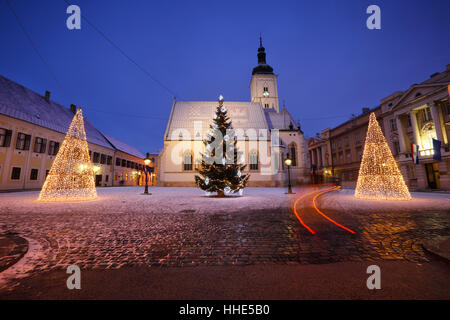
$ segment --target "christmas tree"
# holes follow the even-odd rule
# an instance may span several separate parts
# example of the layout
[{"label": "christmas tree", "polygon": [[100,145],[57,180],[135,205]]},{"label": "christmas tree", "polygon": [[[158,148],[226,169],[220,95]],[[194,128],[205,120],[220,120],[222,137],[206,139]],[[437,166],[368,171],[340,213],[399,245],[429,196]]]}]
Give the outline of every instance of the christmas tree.
[{"label": "christmas tree", "polygon": [[243,154],[236,149],[237,138],[233,129],[231,121],[227,115],[227,110],[223,104],[223,97],[220,96],[218,106],[207,138],[203,140],[206,151],[202,156],[202,160],[200,168],[196,169],[201,176],[195,175],[195,181],[198,186],[208,194],[215,191],[219,197],[238,192],[242,195],[244,189],[250,176],[243,173],[246,167],[243,160]]},{"label": "christmas tree", "polygon": [[363,155],[356,187],[355,194],[355,198],[366,199],[403,200],[411,200],[410,194],[399,169],[377,121],[374,113],[371,113],[365,143]]},{"label": "christmas tree", "polygon": [[82,110],[79,108],[74,117],[59,151],[58,152],[43,186],[38,199],[40,201],[70,201],[89,200],[97,198],[95,186],[93,166],[90,161],[88,146],[86,139]]}]

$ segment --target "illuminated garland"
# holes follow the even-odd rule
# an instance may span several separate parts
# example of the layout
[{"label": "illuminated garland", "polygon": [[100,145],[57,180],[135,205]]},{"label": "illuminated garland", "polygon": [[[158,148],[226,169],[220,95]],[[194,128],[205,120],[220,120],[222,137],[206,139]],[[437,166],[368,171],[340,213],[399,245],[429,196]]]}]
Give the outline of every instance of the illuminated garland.
[{"label": "illuminated garland", "polygon": [[47,177],[40,193],[38,201],[70,201],[91,200],[97,198],[97,193],[95,187],[94,172],[94,168],[90,160],[88,146],[86,139],[82,110],[79,108],[72,121],[61,147],[58,152]]},{"label": "illuminated garland", "polygon": [[372,112],[370,116],[368,129],[366,137],[363,155],[358,177],[355,193],[355,197],[361,199],[386,200],[411,200],[410,194],[400,171],[376,119],[375,114]]}]

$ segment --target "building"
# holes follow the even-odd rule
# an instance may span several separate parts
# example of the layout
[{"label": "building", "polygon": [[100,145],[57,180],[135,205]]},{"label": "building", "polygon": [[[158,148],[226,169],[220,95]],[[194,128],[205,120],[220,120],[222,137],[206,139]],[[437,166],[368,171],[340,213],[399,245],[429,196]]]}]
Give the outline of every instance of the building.
[{"label": "building", "polygon": [[[46,91],[44,97],[0,75],[0,190],[35,189],[41,188],[77,109],[73,104],[68,109],[50,100],[50,92]],[[85,127],[91,160],[96,167],[96,186],[105,186],[136,185],[142,182],[143,174],[143,155],[136,149],[114,138],[104,134],[94,127],[89,120],[85,118]]]},{"label": "building", "polygon": [[[447,65],[446,70],[442,72],[432,74],[430,78],[418,84],[414,84],[405,91],[397,91],[382,99],[379,106],[372,109],[364,109],[362,114],[332,129],[325,129],[330,131],[328,139],[322,139],[321,145],[328,143],[331,150],[331,163],[333,176],[339,179],[344,186],[355,188],[364,145],[364,141],[370,112],[375,112],[377,119],[406,182],[410,190],[416,190],[435,189],[450,190],[450,152],[449,148],[450,126],[450,106],[449,102],[450,88],[450,65]],[[441,161],[434,159],[433,139],[441,141]],[[412,157],[411,144],[419,145],[419,164],[414,164]],[[317,138],[312,138],[309,142],[309,150],[311,154],[317,150]],[[311,157],[311,165],[316,165],[315,158]],[[319,171],[319,175],[324,173]]]},{"label": "building", "polygon": [[[308,183],[310,179],[307,145],[302,132],[286,109],[280,111],[277,82],[277,75],[273,73],[273,68],[266,63],[266,54],[260,38],[260,46],[258,50],[258,65],[253,69],[250,84],[250,101],[225,101],[224,104],[232,121],[233,128],[239,133],[238,149],[244,153],[244,162],[248,164],[247,169],[250,173],[249,186],[283,186],[287,184],[287,170],[284,164],[288,152],[293,161],[291,169],[291,179],[294,184]],[[206,136],[218,105],[218,101],[180,101],[174,100],[164,136],[164,148],[160,155],[159,184],[163,186],[194,186],[195,168],[201,164],[201,154],[205,148],[202,141]]]},{"label": "building", "polygon": [[[449,101],[450,89],[450,63],[443,72],[431,74],[430,78],[418,84],[414,84],[404,92],[396,92],[381,100],[382,114],[386,137],[389,145],[395,156],[406,183],[410,189],[435,189],[450,190],[450,151],[449,147],[450,127],[450,105]],[[440,151],[441,157],[440,162],[434,159],[433,139],[440,141],[441,145]],[[412,143],[419,146],[419,164],[414,164],[412,160],[411,147]]]},{"label": "building", "polygon": [[316,184],[328,183],[333,182],[332,175],[331,150],[329,141],[330,133],[330,129],[325,129],[319,134],[314,138],[310,138],[308,142],[308,146],[311,168],[311,183]]},{"label": "building", "polygon": [[337,178],[343,186],[350,187],[355,187],[358,176],[360,164],[364,148],[364,144],[367,131],[370,113],[374,112],[378,119],[382,130],[383,130],[383,124],[379,117],[382,109],[379,106],[372,109],[367,108],[363,108],[362,113],[358,116],[353,117],[352,119],[330,130],[329,138],[329,142],[331,153],[331,172],[333,176]]}]

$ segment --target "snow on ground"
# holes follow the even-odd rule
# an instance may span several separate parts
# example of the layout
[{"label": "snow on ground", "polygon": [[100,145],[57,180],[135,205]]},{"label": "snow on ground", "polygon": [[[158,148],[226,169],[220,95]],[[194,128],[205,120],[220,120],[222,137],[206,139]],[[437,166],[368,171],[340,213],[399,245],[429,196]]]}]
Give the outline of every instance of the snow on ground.
[{"label": "snow on ground", "polygon": [[[142,212],[157,213],[179,213],[237,212],[247,210],[291,208],[295,200],[302,194],[310,190],[296,189],[297,195],[285,195],[286,188],[246,188],[243,196],[234,196],[230,198],[223,198],[207,197],[204,192],[197,188],[181,187],[174,188],[164,187],[154,187],[148,188],[152,194],[148,196],[142,195],[144,187],[115,187],[113,188],[98,188],[98,199],[91,201],[57,203],[45,203],[36,201],[39,191],[16,192],[10,193],[0,193],[0,213],[19,212],[32,214],[52,210],[60,212],[80,212],[112,211],[116,213]],[[411,193],[413,200],[409,201],[388,201],[362,200],[354,198],[354,189],[344,189],[343,190],[326,193],[318,198],[319,207],[325,210],[330,209],[344,210],[350,212],[429,211],[436,210],[441,211],[450,210],[450,194],[438,193],[425,193],[421,192]]]},{"label": "snow on ground", "polygon": [[0,213],[19,212],[26,212],[35,213],[53,210],[60,212],[84,211],[86,212],[107,210],[116,212],[139,212],[143,211],[154,213],[175,213],[179,212],[196,213],[224,211],[235,211],[261,209],[277,209],[290,206],[296,198],[295,195],[285,196],[286,188],[246,188],[243,196],[235,196],[228,198],[207,197],[203,191],[197,188],[181,187],[174,188],[164,187],[149,187],[150,196],[142,195],[144,187],[113,187],[111,188],[97,188],[98,199],[90,201],[69,202],[61,203],[56,202],[52,203],[37,202],[39,191],[34,191],[7,193],[0,193]]},{"label": "snow on ground", "polygon": [[325,210],[329,209],[342,210],[346,212],[402,212],[406,211],[410,212],[429,211],[446,211],[450,212],[450,194],[446,193],[418,192],[411,192],[412,200],[408,201],[378,200],[368,200],[356,199],[354,196],[354,189],[341,189],[341,190],[327,193],[320,197],[318,203],[319,207]]}]

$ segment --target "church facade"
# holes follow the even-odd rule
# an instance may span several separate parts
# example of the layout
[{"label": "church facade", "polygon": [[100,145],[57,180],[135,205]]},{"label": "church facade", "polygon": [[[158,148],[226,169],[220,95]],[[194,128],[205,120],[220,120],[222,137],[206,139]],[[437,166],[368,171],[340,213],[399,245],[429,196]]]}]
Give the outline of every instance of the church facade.
[{"label": "church facade", "polygon": [[[292,185],[310,183],[309,155],[307,143],[302,131],[285,108],[280,111],[278,94],[277,77],[271,66],[266,63],[266,54],[260,38],[260,46],[258,50],[258,65],[253,69],[250,84],[251,101],[224,101],[224,106],[227,110],[238,138],[237,147],[243,154],[243,162],[247,164],[246,169],[250,175],[248,186],[287,186],[288,171],[284,161],[288,156],[292,159],[290,171]],[[208,132],[219,101],[180,101],[174,100],[164,136],[164,147],[160,155],[160,162],[158,184],[162,186],[195,186],[194,178],[201,163],[201,154],[206,151],[203,142]]]}]

